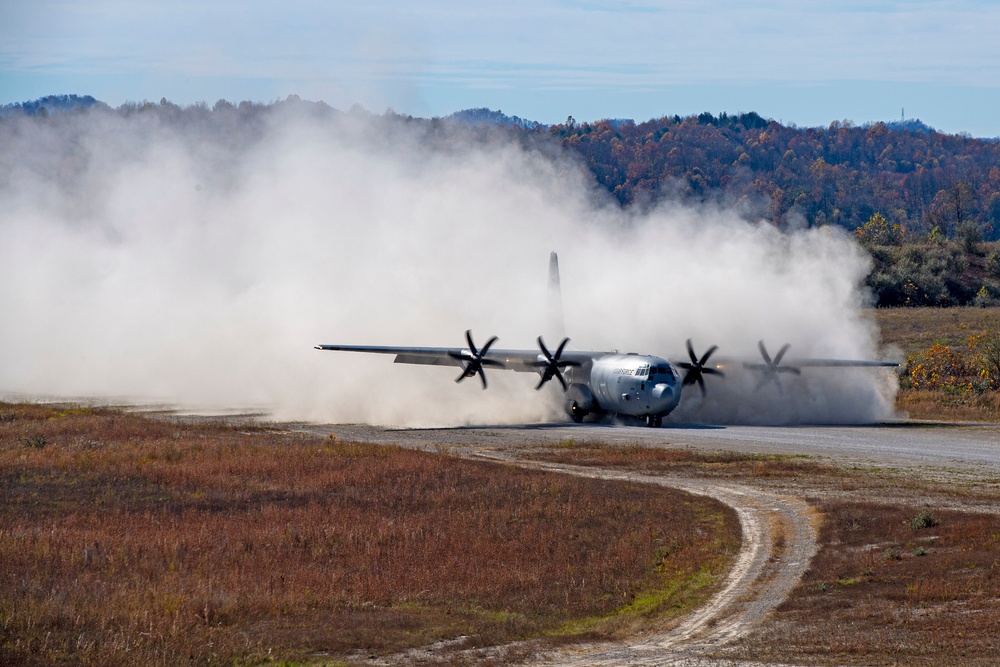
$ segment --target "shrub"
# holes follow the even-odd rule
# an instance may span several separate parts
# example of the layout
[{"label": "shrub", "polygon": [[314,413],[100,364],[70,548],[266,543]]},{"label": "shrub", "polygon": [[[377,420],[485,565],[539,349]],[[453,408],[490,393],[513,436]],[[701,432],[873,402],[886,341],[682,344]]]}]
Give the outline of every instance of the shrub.
[{"label": "shrub", "polygon": [[911,528],[918,530],[933,527],[939,524],[930,511],[924,510],[917,514],[910,522]]},{"label": "shrub", "polygon": [[899,224],[890,224],[882,214],[875,212],[862,227],[858,227],[854,232],[856,239],[865,246],[884,246],[888,245],[897,246],[902,243],[903,231]]},{"label": "shrub", "polygon": [[1000,278],[1000,253],[994,252],[989,255],[986,264],[986,269],[994,277]]},{"label": "shrub", "polygon": [[947,346],[936,344],[924,352],[912,355],[907,360],[906,375],[912,387],[918,389],[961,389],[972,390],[973,381],[978,374],[969,362]]},{"label": "shrub", "polygon": [[1000,389],[1000,326],[994,324],[982,334],[971,336],[969,340],[969,346],[975,353],[979,376],[991,389]]},{"label": "shrub", "polygon": [[977,293],[973,301],[974,306],[985,308],[1000,305],[1000,298],[993,295],[992,290],[985,285],[983,285]]},{"label": "shrub", "polygon": [[42,449],[48,444],[48,440],[44,434],[36,434],[36,435],[24,438],[24,443],[26,447],[38,449]]}]

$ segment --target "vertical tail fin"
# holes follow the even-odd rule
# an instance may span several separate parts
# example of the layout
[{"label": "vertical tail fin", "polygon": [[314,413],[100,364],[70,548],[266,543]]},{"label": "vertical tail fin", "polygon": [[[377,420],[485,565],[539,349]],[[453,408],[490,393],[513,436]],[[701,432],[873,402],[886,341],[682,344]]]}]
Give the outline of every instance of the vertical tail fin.
[{"label": "vertical tail fin", "polygon": [[553,251],[550,255],[548,282],[548,314],[547,330],[557,341],[565,338],[565,326],[563,312],[559,269],[557,252]]}]

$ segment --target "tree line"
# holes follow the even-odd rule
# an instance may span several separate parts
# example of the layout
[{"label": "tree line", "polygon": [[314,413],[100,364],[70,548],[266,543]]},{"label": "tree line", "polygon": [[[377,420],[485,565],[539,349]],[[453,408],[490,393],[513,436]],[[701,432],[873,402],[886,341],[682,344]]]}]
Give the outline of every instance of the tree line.
[{"label": "tree line", "polygon": [[271,104],[219,101],[211,107],[203,103],[182,107],[170,102],[128,102],[115,109],[88,96],[63,95],[0,108],[0,148],[26,123],[52,123],[92,114],[137,115],[156,123],[185,127],[200,140],[244,147],[258,140],[275,112],[290,110],[315,117],[366,116],[391,141],[396,127],[420,128],[420,136],[440,150],[461,150],[470,142],[513,141],[550,156],[577,160],[591,172],[596,187],[624,207],[647,207],[666,199],[728,206],[753,221],[764,220],[785,229],[833,225],[852,231],[873,256],[874,268],[868,282],[880,306],[915,305],[1000,304],[1000,141],[940,133],[916,120],[858,126],[843,120],[818,129],[787,126],[754,113],[662,117],[638,123],[625,118],[578,123],[571,116],[564,123],[548,126],[484,109],[465,110],[444,118],[423,119],[391,112],[375,115],[357,106],[343,113],[321,102],[306,102],[295,96]]},{"label": "tree line", "polygon": [[[665,198],[734,205],[750,219],[765,219],[781,227],[837,225],[850,230],[862,227],[876,212],[901,229],[907,239],[924,237],[935,228],[949,239],[960,237],[968,227],[978,227],[985,241],[1000,239],[1000,141],[938,132],[916,120],[858,126],[844,120],[817,129],[787,126],[754,113],[662,117],[642,122],[618,119],[578,123],[571,117],[564,123],[548,126],[484,109],[468,109],[445,118],[421,119],[388,111],[380,116],[388,127],[394,122],[425,126],[428,137],[454,139],[459,132],[488,139],[501,135],[551,152],[554,147],[584,163],[598,184],[623,206],[647,205]],[[342,114],[324,103],[306,102],[295,96],[268,104],[219,100],[212,108],[202,103],[181,107],[161,98],[160,102],[129,102],[113,109],[89,96],[63,95],[1,107],[0,122],[11,122],[24,115],[46,116],[58,108],[77,113],[144,114],[179,123],[212,125],[235,117],[251,125],[277,108],[300,107],[321,115]],[[345,112],[377,116],[357,107]]]},{"label": "tree line", "polygon": [[917,121],[856,126],[847,121],[837,121],[824,128],[796,128],[750,113],[733,115],[705,113],[690,117],[668,116],[640,123],[602,121],[578,124],[572,119],[544,130],[569,150],[581,156],[598,182],[623,205],[654,201],[664,196],[704,202],[717,201],[745,208],[748,215],[788,226],[836,225],[852,230],[862,226],[877,212],[908,235],[926,235],[935,227],[949,239],[959,235],[966,226],[977,226],[986,240],[996,240],[1000,226],[1000,141],[940,133]]}]

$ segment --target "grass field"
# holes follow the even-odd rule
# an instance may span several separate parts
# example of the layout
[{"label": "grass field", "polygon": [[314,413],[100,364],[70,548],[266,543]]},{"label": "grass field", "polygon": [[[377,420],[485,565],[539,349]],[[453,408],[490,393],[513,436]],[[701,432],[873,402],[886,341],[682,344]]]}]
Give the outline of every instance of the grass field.
[{"label": "grass field", "polygon": [[0,665],[259,664],[274,661],[345,660],[395,652],[444,639],[462,638],[457,647],[491,645],[528,637],[553,638],[615,636],[679,614],[706,599],[740,547],[740,527],[733,511],[714,501],[663,488],[580,479],[404,449],[327,441],[253,425],[189,424],[107,410],[0,404]]},{"label": "grass field", "polygon": [[[721,452],[707,457],[695,451],[583,444],[537,451],[536,458],[563,463],[657,473],[718,477],[785,490],[792,495],[805,496],[818,513],[820,524],[818,550],[807,573],[786,602],[754,633],[719,656],[780,664],[983,667],[996,665],[1000,651],[1000,516],[995,509],[1000,503],[1000,480],[989,480],[975,487],[883,471],[852,470],[807,459]],[[993,511],[974,511],[975,506]]]},{"label": "grass field", "polygon": [[983,308],[971,307],[951,307],[949,308],[905,308],[877,309],[873,311],[881,332],[883,343],[898,346],[907,355],[922,351],[937,343],[954,347],[966,345],[970,336],[985,332],[989,326],[1000,324],[1000,307]]},{"label": "grass field", "polygon": [[[922,353],[936,345],[945,346],[960,355],[971,356],[968,348],[970,337],[997,330],[1000,325],[1000,308],[955,307],[951,308],[913,308],[879,309],[873,311],[882,335],[883,344],[901,349],[905,358]],[[964,391],[954,387],[931,389],[909,388],[903,368],[902,386],[897,397],[897,408],[914,419],[956,421],[1000,422],[1000,390]]]}]

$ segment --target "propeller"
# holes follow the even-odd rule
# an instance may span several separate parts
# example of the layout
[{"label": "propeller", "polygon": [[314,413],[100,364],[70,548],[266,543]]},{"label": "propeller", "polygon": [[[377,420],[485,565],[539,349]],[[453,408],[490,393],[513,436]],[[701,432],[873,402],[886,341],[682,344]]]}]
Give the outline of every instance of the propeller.
[{"label": "propeller", "polygon": [[779,391],[783,390],[779,378],[779,373],[791,373],[797,375],[801,375],[801,369],[791,366],[780,366],[781,360],[790,347],[789,343],[784,344],[772,360],[762,340],[758,342],[758,347],[764,360],[763,364],[744,363],[745,368],[753,370],[761,371],[763,374],[756,387],[755,390],[759,390],[766,384],[773,381],[779,389]]},{"label": "propeller", "polygon": [[487,389],[487,381],[483,366],[496,367],[505,367],[501,361],[484,358],[489,349],[498,339],[495,335],[488,340],[481,350],[477,350],[472,338],[471,330],[466,330],[466,338],[469,348],[460,352],[448,352],[449,356],[465,363],[463,372],[455,381],[460,382],[464,379],[479,374],[484,389]]},{"label": "propeller", "polygon": [[687,339],[686,346],[691,362],[683,362],[676,364],[687,371],[682,382],[682,386],[691,385],[697,383],[701,390],[703,397],[706,392],[703,375],[717,375],[721,377],[725,376],[723,372],[713,367],[709,367],[705,365],[710,357],[719,348],[715,344],[709,348],[700,359],[698,357],[694,351],[691,339]]},{"label": "propeller", "polygon": [[540,390],[545,383],[549,381],[554,377],[560,382],[564,391],[568,390],[568,386],[562,373],[562,369],[568,367],[577,367],[581,366],[580,362],[567,360],[566,361],[560,360],[565,346],[569,343],[569,338],[564,338],[558,347],[554,355],[547,348],[541,336],[538,336],[537,341],[542,353],[546,359],[545,361],[535,361],[531,365],[538,368],[544,368],[543,374],[535,390]]}]

